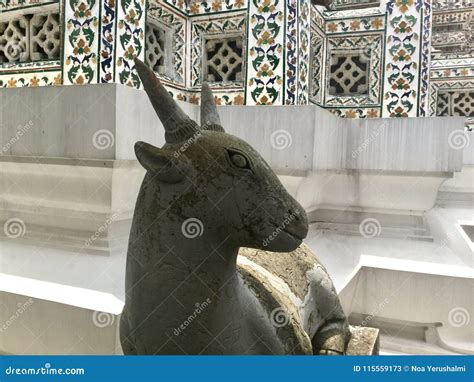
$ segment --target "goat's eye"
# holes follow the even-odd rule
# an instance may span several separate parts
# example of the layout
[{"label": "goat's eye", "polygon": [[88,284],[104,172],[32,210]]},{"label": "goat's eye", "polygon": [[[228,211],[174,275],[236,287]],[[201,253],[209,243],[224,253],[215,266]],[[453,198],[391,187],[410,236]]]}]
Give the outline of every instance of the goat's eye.
[{"label": "goat's eye", "polygon": [[250,165],[249,161],[244,155],[237,152],[229,151],[229,156],[232,163],[234,165],[239,168],[244,169],[250,169]]}]

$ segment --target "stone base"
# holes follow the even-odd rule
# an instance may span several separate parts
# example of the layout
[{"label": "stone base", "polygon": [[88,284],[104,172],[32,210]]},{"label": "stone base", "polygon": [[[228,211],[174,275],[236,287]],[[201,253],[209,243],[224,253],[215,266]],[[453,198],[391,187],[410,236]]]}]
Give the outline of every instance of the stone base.
[{"label": "stone base", "polygon": [[346,355],[379,355],[379,329],[375,328],[356,326],[350,326],[350,330],[352,335],[350,340],[346,349]]}]

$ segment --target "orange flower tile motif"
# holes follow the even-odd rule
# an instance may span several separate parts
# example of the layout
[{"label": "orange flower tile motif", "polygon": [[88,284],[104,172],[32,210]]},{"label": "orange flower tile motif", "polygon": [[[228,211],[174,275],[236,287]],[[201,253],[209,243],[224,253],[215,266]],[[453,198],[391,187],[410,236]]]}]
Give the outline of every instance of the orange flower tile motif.
[{"label": "orange flower tile motif", "polygon": [[377,118],[379,114],[378,115],[378,110],[376,109],[369,109],[367,112],[367,118]]},{"label": "orange flower tile motif", "polygon": [[40,79],[36,76],[35,76],[30,79],[30,83],[29,86],[34,87],[35,87],[39,86],[40,82]]},{"label": "orange flower tile motif", "polygon": [[244,103],[244,97],[240,96],[242,95],[238,95],[234,97],[233,102],[234,105],[243,105]]},{"label": "orange flower tile motif", "polygon": [[360,22],[359,20],[355,20],[350,23],[350,30],[352,31],[356,31],[360,29]]},{"label": "orange flower tile motif", "polygon": [[353,110],[349,110],[345,113],[345,117],[348,118],[353,119],[351,118],[356,118],[357,116],[356,112]]},{"label": "orange flower tile motif", "polygon": [[332,22],[328,24],[327,25],[327,30],[330,32],[336,32],[338,28],[336,23]]},{"label": "orange flower tile motif", "polygon": [[372,28],[376,29],[380,29],[384,24],[382,20],[383,19],[377,18],[373,20],[372,20],[371,24]]},{"label": "orange flower tile motif", "polygon": [[211,7],[214,12],[218,12],[222,10],[222,0],[214,0],[212,3]]},{"label": "orange flower tile motif", "polygon": [[401,13],[406,13],[414,3],[414,0],[396,0],[395,5],[397,6]]},{"label": "orange flower tile motif", "polygon": [[15,88],[17,87],[17,83],[18,81],[14,78],[12,77],[11,79],[7,81],[7,87],[10,88]]},{"label": "orange flower tile motif", "polygon": [[55,77],[54,77],[53,81],[53,85],[56,86],[61,86],[62,84],[62,79],[61,74],[59,74]]}]

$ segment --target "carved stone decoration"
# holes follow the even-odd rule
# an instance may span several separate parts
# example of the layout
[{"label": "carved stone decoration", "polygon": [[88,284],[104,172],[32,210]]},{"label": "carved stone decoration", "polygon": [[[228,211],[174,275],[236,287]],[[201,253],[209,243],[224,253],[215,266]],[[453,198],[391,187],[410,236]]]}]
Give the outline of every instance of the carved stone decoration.
[{"label": "carved stone decoration", "polygon": [[329,93],[332,95],[341,95],[345,96],[358,95],[364,95],[368,93],[368,69],[369,71],[368,58],[366,55],[359,53],[348,53],[342,54],[338,53],[332,55],[330,78],[330,84]]},{"label": "carved stone decoration", "polygon": [[47,14],[36,14],[32,16],[29,26],[30,30],[30,56],[31,60],[50,59],[59,58],[60,46],[60,29],[59,14],[55,13],[49,13]]},{"label": "carved stone decoration", "polygon": [[155,72],[162,74],[165,70],[165,58],[164,60],[166,38],[164,30],[150,23],[149,22],[146,26],[145,40],[147,45],[145,56],[145,61],[151,69],[152,68]]},{"label": "carved stone decoration", "polygon": [[437,108],[436,116],[457,116],[474,117],[474,91],[464,90],[448,91],[438,91]]},{"label": "carved stone decoration", "polygon": [[206,58],[204,66],[204,75],[206,81],[215,82],[219,82],[242,81],[242,64],[243,62],[242,37],[233,37],[235,38],[211,39],[207,40],[205,43]]},{"label": "carved stone decoration", "polygon": [[29,47],[28,43],[29,35],[28,20],[24,15],[15,19],[8,21],[0,22],[0,63],[11,62],[26,61],[29,57]]},{"label": "carved stone decoration", "polygon": [[349,327],[335,289],[325,269],[310,250],[302,242],[309,230],[305,210],[288,193],[263,158],[247,142],[224,132],[209,87],[205,84],[202,89],[201,127],[187,116],[166,90],[150,68],[135,58],[135,67],[153,106],[164,126],[166,143],[161,149],[144,142],[137,142],[134,147],[138,160],[147,171],[137,199],[129,241],[126,271],[126,300],[120,323],[121,345],[126,354],[344,354],[350,335]]}]

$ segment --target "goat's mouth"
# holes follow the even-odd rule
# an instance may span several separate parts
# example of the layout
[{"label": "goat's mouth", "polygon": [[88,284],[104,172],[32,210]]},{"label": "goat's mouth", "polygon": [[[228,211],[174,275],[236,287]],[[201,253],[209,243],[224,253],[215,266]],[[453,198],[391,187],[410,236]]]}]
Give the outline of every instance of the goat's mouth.
[{"label": "goat's mouth", "polygon": [[264,249],[271,251],[280,252],[289,252],[294,250],[300,246],[307,233],[307,229],[303,229],[303,227],[295,226],[297,227],[285,227],[272,223],[271,224],[274,228],[271,234],[263,241],[263,245]]}]

